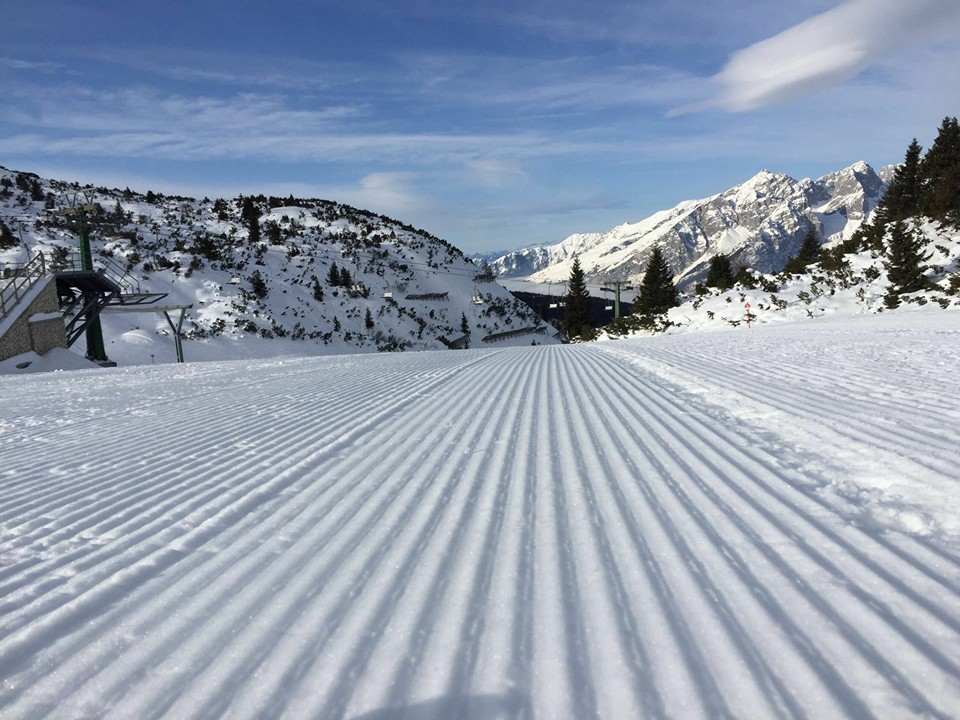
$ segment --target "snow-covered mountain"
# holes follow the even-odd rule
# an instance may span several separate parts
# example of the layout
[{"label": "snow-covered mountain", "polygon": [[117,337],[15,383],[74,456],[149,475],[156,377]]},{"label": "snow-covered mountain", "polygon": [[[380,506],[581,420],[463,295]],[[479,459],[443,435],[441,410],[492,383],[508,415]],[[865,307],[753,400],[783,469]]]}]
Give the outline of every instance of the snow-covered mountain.
[{"label": "snow-covered mountain", "polygon": [[[79,185],[0,168],[0,219],[8,230],[0,247],[0,269],[24,262],[39,250],[52,259],[56,248],[76,250],[78,233],[61,212],[70,201],[99,206],[89,225],[95,265],[110,264],[132,289],[169,294],[163,304],[193,304],[183,328],[187,331],[186,359],[216,359],[445,348],[447,341],[477,347],[485,343],[524,344],[554,342],[552,329],[544,327],[532,310],[496,283],[478,276],[478,267],[449,243],[395,220],[328,200],[252,197],[261,238],[250,238],[250,222],[243,212],[244,199],[197,199]],[[108,356],[125,364],[170,361],[174,356],[167,320],[160,313],[102,315]]]},{"label": "snow-covered mountain", "polygon": [[578,256],[589,282],[638,279],[654,246],[661,245],[681,286],[703,278],[711,257],[719,253],[730,254],[734,262],[765,272],[778,271],[797,250],[809,229],[815,229],[826,243],[850,237],[880,201],[893,171],[888,167],[878,174],[864,161],[818,179],[796,180],[784,174],[762,171],[744,183],[707,199],[682,202],[672,209],[661,211],[639,222],[621,225],[602,233],[574,234],[557,244],[514,251],[490,263],[497,276],[512,277],[530,276],[533,281],[561,282],[569,278],[573,256]]}]

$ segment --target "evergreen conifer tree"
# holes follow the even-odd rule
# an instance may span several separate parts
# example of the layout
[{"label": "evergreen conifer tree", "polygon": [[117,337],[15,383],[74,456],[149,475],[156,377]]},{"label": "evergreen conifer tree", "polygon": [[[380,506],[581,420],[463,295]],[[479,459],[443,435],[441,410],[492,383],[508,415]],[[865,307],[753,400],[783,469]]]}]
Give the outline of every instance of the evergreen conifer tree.
[{"label": "evergreen conifer tree", "polygon": [[926,280],[923,274],[923,264],[931,257],[923,253],[923,243],[921,238],[902,221],[897,221],[891,226],[887,260],[884,262],[890,284],[885,300],[888,307],[896,307],[899,303],[899,296],[908,293],[915,292],[924,288]]},{"label": "evergreen conifer tree", "polygon": [[887,222],[893,222],[911,217],[920,214],[921,188],[920,166],[922,148],[915,137],[906,151],[904,162],[896,168],[894,176],[878,208],[878,214]]},{"label": "evergreen conifer tree", "polygon": [[572,265],[567,294],[565,300],[565,308],[563,326],[564,333],[569,340],[578,337],[593,338],[593,329],[589,321],[589,295],[585,281],[585,277],[578,258],[575,257]]},{"label": "evergreen conifer tree", "polygon": [[808,266],[818,261],[821,251],[821,246],[815,230],[810,229],[805,236],[802,244],[796,255],[790,258],[785,265],[783,272],[790,274],[803,274]]},{"label": "evergreen conifer tree", "polygon": [[251,245],[259,244],[261,237],[260,221],[261,212],[257,206],[253,203],[253,198],[248,196],[244,198],[241,213],[241,218],[247,224],[248,230],[248,238]]},{"label": "evergreen conifer tree", "polygon": [[328,285],[332,287],[338,287],[341,283],[341,278],[339,269],[334,261],[331,266],[328,274],[327,281]]},{"label": "evergreen conifer tree", "polygon": [[368,307],[366,311],[364,323],[367,330],[372,330],[374,327],[374,322],[370,308]]},{"label": "evergreen conifer tree", "polygon": [[268,288],[264,279],[259,270],[255,270],[249,279],[251,284],[251,290],[256,297],[263,299],[268,296]]},{"label": "evergreen conifer tree", "polygon": [[324,296],[323,289],[320,284],[318,279],[314,274],[313,279],[313,285],[312,290],[315,301],[319,302],[323,302]]},{"label": "evergreen conifer tree", "polygon": [[654,316],[666,313],[669,309],[678,305],[678,299],[676,287],[673,283],[673,276],[660,247],[656,246],[652,252],[642,281],[634,312],[647,320],[652,320]]},{"label": "evergreen conifer tree", "polygon": [[707,276],[705,281],[705,285],[723,290],[729,289],[734,283],[734,275],[731,261],[728,255],[720,253],[711,258]]},{"label": "evergreen conifer tree", "polygon": [[955,117],[948,117],[943,120],[936,139],[920,164],[921,206],[923,214],[938,220],[956,223],[960,222],[960,125]]},{"label": "evergreen conifer tree", "polygon": [[461,316],[460,329],[462,334],[466,335],[470,335],[470,324],[464,312]]},{"label": "evergreen conifer tree", "polygon": [[15,247],[18,243],[16,236],[14,236],[9,227],[0,220],[0,250],[8,249]]}]

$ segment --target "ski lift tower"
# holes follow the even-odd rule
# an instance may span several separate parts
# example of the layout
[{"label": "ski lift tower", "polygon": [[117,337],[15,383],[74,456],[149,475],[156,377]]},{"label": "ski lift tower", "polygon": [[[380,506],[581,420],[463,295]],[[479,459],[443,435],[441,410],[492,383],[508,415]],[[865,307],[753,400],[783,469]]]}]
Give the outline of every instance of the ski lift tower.
[{"label": "ski lift tower", "polygon": [[[85,194],[84,202],[80,202],[77,193],[68,198],[69,206],[63,212],[65,216],[76,218],[79,243],[80,272],[93,274],[94,270],[86,220],[88,215],[95,213],[98,208],[90,196]],[[98,312],[86,326],[87,358],[99,363],[108,363],[103,337],[102,329]]]},{"label": "ski lift tower", "polygon": [[[620,309],[621,291],[626,290],[630,290],[633,288],[624,281],[611,281],[601,287],[601,290],[614,293],[614,318],[616,319],[620,317]],[[608,287],[607,285],[611,285],[613,287]]]}]

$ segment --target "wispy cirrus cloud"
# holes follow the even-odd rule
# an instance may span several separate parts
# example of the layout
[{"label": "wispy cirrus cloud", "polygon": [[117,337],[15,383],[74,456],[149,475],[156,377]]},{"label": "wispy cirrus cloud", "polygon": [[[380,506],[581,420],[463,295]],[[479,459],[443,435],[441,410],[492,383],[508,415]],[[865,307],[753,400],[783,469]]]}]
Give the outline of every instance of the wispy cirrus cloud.
[{"label": "wispy cirrus cloud", "polygon": [[0,57],[0,66],[14,70],[23,71],[37,71],[45,73],[50,73],[63,71],[69,69],[61,63],[51,62],[32,61],[17,58],[5,57]]},{"label": "wispy cirrus cloud", "polygon": [[16,109],[21,131],[0,138],[0,153],[89,156],[94,157],[143,157],[166,160],[247,159],[279,161],[412,163],[421,165],[462,164],[492,157],[508,157],[515,160],[581,152],[593,149],[588,141],[574,142],[533,132],[406,132],[383,129],[380,118],[368,116],[362,108],[347,106],[300,108],[287,96],[249,93],[224,97],[172,95],[145,88],[111,91],[72,87],[55,92],[21,93],[9,106]]},{"label": "wispy cirrus cloud", "polygon": [[835,85],[855,76],[880,59],[894,52],[921,43],[935,43],[960,33],[960,4],[955,0],[848,0],[835,8],[811,18],[781,33],[736,52],[715,79],[720,92],[706,106],[718,106],[731,111],[754,110],[804,96]]}]

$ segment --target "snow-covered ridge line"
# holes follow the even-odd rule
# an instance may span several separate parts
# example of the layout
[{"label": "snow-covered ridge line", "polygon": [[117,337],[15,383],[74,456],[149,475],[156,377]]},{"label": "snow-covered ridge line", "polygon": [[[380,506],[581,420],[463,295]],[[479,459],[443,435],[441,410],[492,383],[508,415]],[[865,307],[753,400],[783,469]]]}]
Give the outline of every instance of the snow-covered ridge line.
[{"label": "snow-covered ridge line", "polygon": [[[851,320],[564,347],[517,348],[135,368],[0,379],[0,678],[0,715],[53,717],[513,718],[568,717],[948,717],[960,703],[960,514],[954,489],[960,476],[948,454],[960,441],[960,384],[942,368],[960,355],[960,318],[927,309]],[[82,432],[92,417],[99,431]]]},{"label": "snow-covered ridge line", "polygon": [[816,180],[796,180],[786,175],[764,171],[729,190],[701,200],[689,200],[637,222],[624,224],[605,232],[572,235],[558,244],[520,250],[506,255],[490,263],[497,274],[506,277],[528,276],[537,282],[562,282],[568,279],[573,256],[577,255],[589,281],[637,280],[654,246],[661,245],[678,280],[683,287],[703,278],[710,258],[719,253],[729,254],[736,263],[764,272],[778,272],[799,247],[807,230],[815,229],[825,243],[849,238],[876,207],[893,172],[889,167],[878,173],[862,161],[851,166]]},{"label": "snow-covered ridge line", "polygon": [[[145,290],[169,293],[165,304],[193,305],[184,327],[188,333],[185,351],[188,360],[351,353],[411,349],[444,349],[446,341],[469,335],[467,342],[478,347],[483,337],[538,324],[533,312],[490,278],[478,277],[479,269],[450,243],[388,217],[327,200],[263,197],[203,200],[113,189],[87,187],[0,168],[0,221],[9,232],[0,243],[0,271],[22,262],[41,250],[55,266],[61,252],[76,251],[78,229],[59,212],[72,201],[101,208],[87,219],[95,263],[109,261],[128,271],[127,282]],[[107,355],[124,365],[173,361],[172,339],[163,315],[146,314],[103,316]],[[552,330],[537,339],[538,344],[555,342]],[[530,338],[507,340],[507,344],[530,344]]]}]

